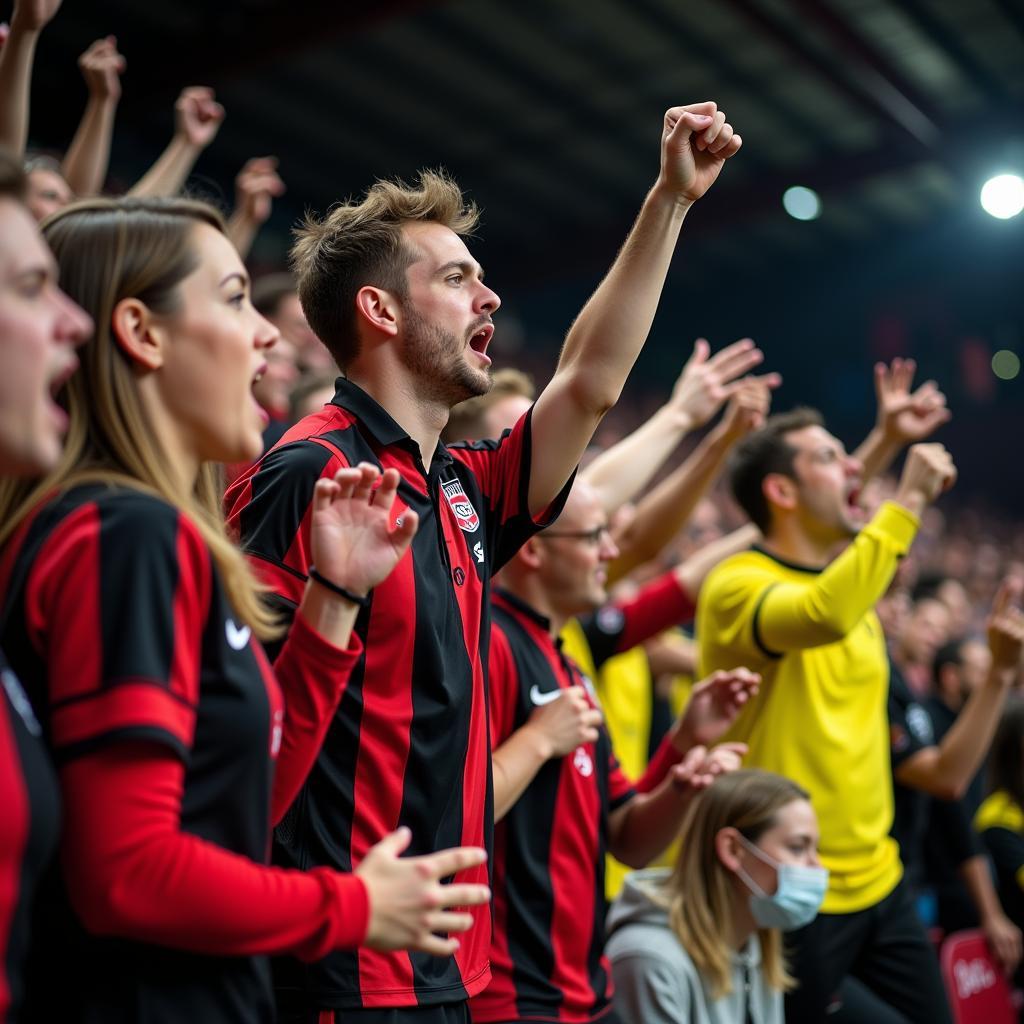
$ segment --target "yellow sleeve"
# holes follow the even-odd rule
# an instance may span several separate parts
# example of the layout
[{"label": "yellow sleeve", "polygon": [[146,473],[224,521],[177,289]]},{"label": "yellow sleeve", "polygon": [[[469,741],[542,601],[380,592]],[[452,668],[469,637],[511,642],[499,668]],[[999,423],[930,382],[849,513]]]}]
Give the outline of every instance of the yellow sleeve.
[{"label": "yellow sleeve", "polygon": [[802,581],[779,582],[764,593],[754,612],[753,631],[755,643],[767,654],[782,654],[790,650],[808,648],[836,642],[848,634],[884,594],[895,573],[899,560],[909,549],[919,524],[915,516],[901,506],[887,501],[842,554],[820,573]]}]

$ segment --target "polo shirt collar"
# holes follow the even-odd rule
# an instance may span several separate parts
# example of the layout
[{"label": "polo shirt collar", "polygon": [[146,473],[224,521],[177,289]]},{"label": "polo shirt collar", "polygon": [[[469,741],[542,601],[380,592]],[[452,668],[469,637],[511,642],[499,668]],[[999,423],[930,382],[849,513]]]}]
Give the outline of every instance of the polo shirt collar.
[{"label": "polo shirt collar", "polygon": [[551,628],[551,623],[550,619],[542,615],[527,603],[504,588],[496,588],[495,593],[500,599],[529,620],[539,626],[545,633],[550,634]]},{"label": "polo shirt collar", "polygon": [[[352,413],[363,427],[383,446],[401,445],[419,454],[419,447],[408,434],[374,398],[346,377],[338,377],[335,382],[336,392],[331,403]],[[449,463],[453,460],[443,443],[439,441],[432,460],[431,466]]]}]

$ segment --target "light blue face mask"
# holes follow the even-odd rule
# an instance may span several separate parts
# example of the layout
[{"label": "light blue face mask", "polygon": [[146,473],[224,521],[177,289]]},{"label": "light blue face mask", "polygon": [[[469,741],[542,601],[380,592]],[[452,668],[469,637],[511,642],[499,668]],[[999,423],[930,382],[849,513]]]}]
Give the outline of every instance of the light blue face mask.
[{"label": "light blue face mask", "polygon": [[816,916],[826,893],[829,875],[826,868],[793,865],[777,862],[740,834],[740,840],[747,849],[765,863],[775,868],[777,873],[777,888],[774,894],[766,894],[740,866],[737,872],[751,892],[750,906],[755,922],[761,927],[791,931],[810,923]]}]

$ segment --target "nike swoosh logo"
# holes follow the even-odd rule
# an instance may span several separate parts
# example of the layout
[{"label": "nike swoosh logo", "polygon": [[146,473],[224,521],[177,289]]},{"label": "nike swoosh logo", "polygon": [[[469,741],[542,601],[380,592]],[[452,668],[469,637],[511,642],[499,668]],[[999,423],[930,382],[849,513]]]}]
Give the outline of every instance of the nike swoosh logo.
[{"label": "nike swoosh logo", "polygon": [[229,618],[225,624],[226,638],[229,645],[234,650],[239,651],[243,649],[249,642],[251,635],[251,629],[247,625],[240,628]]},{"label": "nike swoosh logo", "polygon": [[559,698],[562,693],[561,689],[547,692],[541,691],[535,683],[528,694],[533,704],[540,706],[551,702]]}]

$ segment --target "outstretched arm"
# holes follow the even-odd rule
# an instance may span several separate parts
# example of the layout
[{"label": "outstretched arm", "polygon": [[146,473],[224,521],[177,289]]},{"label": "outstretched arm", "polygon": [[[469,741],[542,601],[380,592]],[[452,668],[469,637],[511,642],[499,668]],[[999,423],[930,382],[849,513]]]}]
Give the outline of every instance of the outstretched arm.
[{"label": "outstretched arm", "polygon": [[901,783],[947,800],[960,798],[979,769],[988,751],[1007,696],[1017,676],[1024,642],[1024,615],[1014,602],[1020,598],[1021,585],[1019,581],[1005,581],[997,594],[988,626],[988,641],[993,660],[985,680],[971,695],[956,721],[937,746],[926,747],[906,759],[895,768],[895,777]]},{"label": "outstretched arm", "polygon": [[213,89],[194,86],[186,88],[180,95],[175,106],[176,131],[169,145],[150,169],[130,191],[128,195],[154,197],[175,195],[180,191],[200,154],[214,139],[225,116],[224,108],[215,101]]},{"label": "outstretched arm", "polygon": [[609,582],[620,579],[636,567],[656,557],[686,524],[696,507],[717,480],[730,453],[739,440],[762,425],[770,407],[771,390],[782,381],[776,373],[742,380],[721,423],[705,437],[684,463],[641,500],[631,521],[616,541],[621,555],[608,567]]},{"label": "outstretched arm", "polygon": [[247,257],[260,227],[270,216],[273,199],[282,195],[286,189],[284,183],[277,173],[277,159],[271,156],[249,159],[235,179],[236,193],[235,207],[227,226],[227,235],[243,259]]},{"label": "outstretched arm", "polygon": [[24,156],[28,136],[31,81],[35,50],[41,31],[54,16],[61,5],[61,0],[17,0],[12,14],[9,32],[0,51],[0,142],[20,158]]},{"label": "outstretched arm", "polygon": [[606,513],[609,517],[621,506],[635,499],[687,434],[708,422],[743,382],[735,380],[764,357],[750,339],[742,339],[708,359],[710,349],[706,339],[698,339],[691,355],[673,389],[670,399],[636,430],[602,453],[582,471],[581,477],[597,490]]},{"label": "outstretched arm", "polygon": [[568,479],[604,414],[614,405],[649,332],[681,226],[692,204],[709,189],[726,161],[740,149],[741,140],[712,101],[671,108],[665,115],[661,143],[661,170],[618,257],[568,333],[555,375],[538,399],[532,417],[533,438],[529,494],[529,508],[535,515],[547,507]]},{"label": "outstretched arm", "polygon": [[121,93],[120,76],[126,68],[125,58],[118,52],[116,37],[108,36],[93,43],[81,56],[78,63],[87,84],[89,95],[83,117],[62,163],[62,172],[74,194],[84,197],[97,194],[101,191],[108,169],[115,115]]}]

